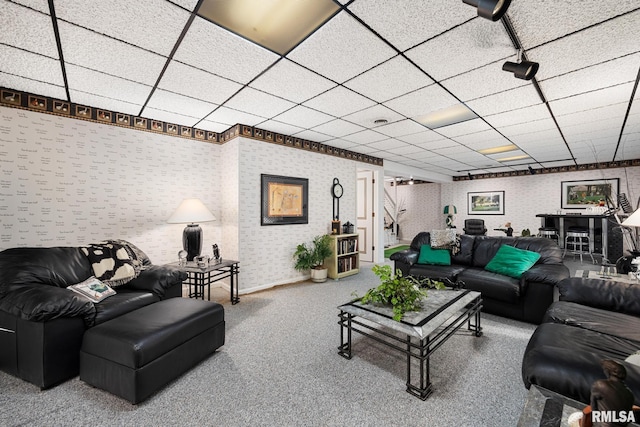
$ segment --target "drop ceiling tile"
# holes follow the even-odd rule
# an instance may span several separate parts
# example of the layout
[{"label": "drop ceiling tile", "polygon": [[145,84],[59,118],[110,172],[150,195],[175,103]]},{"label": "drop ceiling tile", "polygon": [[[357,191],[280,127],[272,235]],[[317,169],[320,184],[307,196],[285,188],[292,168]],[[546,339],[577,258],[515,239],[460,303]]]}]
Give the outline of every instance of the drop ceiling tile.
[{"label": "drop ceiling tile", "polygon": [[636,40],[640,40],[640,10],[627,15],[571,35],[551,43],[527,51],[528,58],[541,64],[540,68],[536,76],[541,81],[557,75],[577,70],[632,53],[638,52],[638,44]]},{"label": "drop ceiling tile", "polygon": [[549,104],[556,117],[564,115],[598,108],[614,104],[617,104],[629,101],[634,83],[628,83],[602,89],[587,93],[549,102]]},{"label": "drop ceiling tile", "polygon": [[275,120],[293,125],[302,128],[312,128],[321,124],[334,120],[334,117],[312,109],[302,106],[296,106],[275,117]]},{"label": "drop ceiling tile", "polygon": [[444,156],[450,156],[454,157],[458,154],[462,153],[466,153],[470,151],[469,148],[459,144],[449,147],[432,149],[433,152]]},{"label": "drop ceiling tile", "polygon": [[183,7],[189,11],[191,12],[195,10],[194,9],[198,2],[198,0],[171,0],[175,3]]},{"label": "drop ceiling tile", "polygon": [[[349,9],[368,24],[375,31],[401,51],[405,50],[475,17],[476,13],[474,8],[458,4],[453,5],[448,3],[436,0],[421,1],[409,0],[396,0],[394,1],[357,1],[349,5]],[[406,30],[411,27],[411,31]]]},{"label": "drop ceiling tile", "polygon": [[170,92],[160,89],[156,89],[147,104],[148,107],[180,114],[187,116],[202,118],[206,117],[218,106],[215,104],[209,103],[201,101],[188,97]]},{"label": "drop ceiling tile", "polygon": [[[66,66],[67,78],[70,90],[76,90],[101,96],[131,103],[144,105],[151,91],[152,87],[109,75],[73,65],[67,64]],[[75,102],[73,98],[69,101]]]},{"label": "drop ceiling tile", "polygon": [[274,117],[296,105],[281,98],[247,87],[246,87],[224,104],[226,107],[269,118]]},{"label": "drop ceiling tile", "polygon": [[499,129],[503,127],[545,119],[552,117],[544,103],[531,106],[519,109],[485,116],[485,120],[493,126]]},{"label": "drop ceiling tile", "polygon": [[352,142],[341,139],[331,139],[331,140],[324,142],[328,145],[337,148],[345,149],[350,150],[353,148],[359,146],[356,144],[352,143]]},{"label": "drop ceiling tile", "polygon": [[7,1],[4,1],[0,3],[0,35],[0,43],[21,48],[33,52],[48,56],[57,59],[59,58],[58,52],[50,16],[31,10],[27,8]]},{"label": "drop ceiling tile", "polygon": [[351,151],[357,152],[363,154],[376,156],[375,153],[377,153],[381,150],[365,145],[356,145],[351,148]]},{"label": "drop ceiling tile", "polygon": [[44,13],[48,15],[50,14],[48,2],[43,0],[11,0],[15,3],[21,4],[28,7]]},{"label": "drop ceiling tile", "polygon": [[380,141],[388,138],[388,136],[377,132],[372,130],[367,129],[363,131],[359,132],[343,137],[343,139],[359,144],[365,144]]},{"label": "drop ceiling tile", "polygon": [[265,120],[265,118],[248,113],[222,106],[210,114],[206,119],[215,122],[223,123],[228,125],[243,124],[251,126],[255,126]]},{"label": "drop ceiling tile", "polygon": [[607,121],[614,119],[614,126],[621,128],[624,117],[628,106],[628,101],[622,103],[614,104],[588,110],[567,114],[557,116],[556,119],[564,132],[567,128],[578,126],[584,129],[593,128],[599,128],[605,126]]},{"label": "drop ceiling tile", "polygon": [[174,59],[243,84],[247,83],[257,76],[274,62],[281,57],[222,28],[199,17],[196,17],[175,54]]},{"label": "drop ceiling tile", "polygon": [[294,136],[311,141],[318,142],[324,142],[329,140],[333,137],[314,131],[310,130],[304,130],[297,133],[293,134]]},{"label": "drop ceiling tile", "polygon": [[640,158],[640,132],[632,135],[625,135],[622,140],[616,156],[614,160],[631,160]]},{"label": "drop ceiling tile", "polygon": [[368,99],[363,96],[341,86],[338,86],[308,101],[303,103],[303,105],[332,115],[336,117],[341,117],[367,108],[376,104],[374,101]]},{"label": "drop ceiling tile", "polygon": [[242,85],[232,81],[189,66],[176,61],[171,61],[158,85],[159,88],[164,89],[209,102],[217,104],[221,104],[235,93],[241,89]]},{"label": "drop ceiling tile", "polygon": [[425,149],[431,150],[459,145],[458,143],[450,139],[442,138],[442,139],[423,142],[417,142],[413,144]]},{"label": "drop ceiling tile", "polygon": [[480,132],[492,129],[489,125],[479,118],[443,127],[437,129],[437,132],[443,135],[451,138]]},{"label": "drop ceiling tile", "polygon": [[26,51],[12,47],[0,44],[0,58],[4,58],[0,63],[0,71],[6,73],[24,77],[25,78],[64,87],[64,82],[62,74],[60,62],[58,59],[54,59]]},{"label": "drop ceiling tile", "polygon": [[262,129],[273,132],[285,135],[292,135],[301,131],[304,130],[303,128],[280,122],[276,120],[268,120],[262,123],[258,126]]},{"label": "drop ceiling tile", "polygon": [[142,104],[134,104],[127,102],[101,96],[86,93],[75,90],[70,90],[70,96],[74,103],[118,112],[133,115],[138,115],[142,107]]},{"label": "drop ceiling tile", "polygon": [[525,49],[529,49],[540,44],[550,41],[637,8],[639,4],[634,0],[627,0],[607,2],[576,0],[564,0],[560,2],[550,2],[546,0],[529,0],[525,2],[513,2],[509,9],[509,16],[516,31]]},{"label": "drop ceiling tile", "polygon": [[574,161],[570,160],[562,160],[560,161],[552,161],[541,163],[543,167],[548,168],[558,167],[565,166],[573,166],[575,165]]},{"label": "drop ceiling tile", "polygon": [[416,119],[427,114],[455,105],[459,104],[458,100],[437,85],[433,85],[385,102],[385,105],[395,111],[408,117]]},{"label": "drop ceiling tile", "polygon": [[413,144],[422,144],[435,141],[439,141],[443,139],[443,136],[436,132],[429,129],[423,127],[421,131],[417,133],[397,137],[397,139]]},{"label": "drop ceiling tile", "polygon": [[67,99],[66,91],[63,86],[58,86],[29,79],[11,74],[4,73],[0,70],[0,86],[1,86],[13,89],[55,98],[63,100]]},{"label": "drop ceiling tile", "polygon": [[207,120],[203,120],[197,124],[197,128],[200,129],[221,133],[225,132],[230,126],[226,124]]},{"label": "drop ceiling tile", "polygon": [[442,80],[468,71],[502,59],[510,57],[516,53],[503,25],[494,25],[486,20],[477,18],[455,28],[421,45],[406,52],[407,56],[417,64],[432,77],[437,80]]},{"label": "drop ceiling tile", "polygon": [[357,21],[342,10],[332,19],[321,27],[286,56],[294,61],[336,82],[341,83],[394,56],[396,52]]},{"label": "drop ceiling tile", "polygon": [[434,81],[404,58],[400,56],[396,56],[388,61],[348,81],[344,85],[359,93],[379,102],[383,102],[434,83]]},{"label": "drop ceiling tile", "polygon": [[252,87],[271,94],[277,95],[296,103],[301,103],[322,93],[336,86],[333,82],[286,59],[278,62],[249,85]]},{"label": "drop ceiling tile", "polygon": [[321,125],[312,129],[315,131],[335,137],[341,137],[362,131],[364,128],[355,124],[339,119],[337,119],[330,122]]},{"label": "drop ceiling tile", "polygon": [[169,55],[178,39],[190,15],[187,11],[167,1],[161,2],[154,0],[138,0],[134,2],[118,0],[102,0],[98,2],[87,2],[83,0],[64,0],[55,3],[57,17],[103,34],[149,50],[165,56]]},{"label": "drop ceiling tile", "polygon": [[408,157],[413,158],[415,154],[420,153],[424,151],[422,148],[412,145],[406,145],[408,146],[404,146],[396,148],[391,148],[386,151],[388,151],[394,154],[399,155],[407,156]]},{"label": "drop ceiling tile", "polygon": [[510,111],[538,104],[542,102],[532,85],[528,85],[474,100],[467,102],[467,105],[474,111],[481,116]]},{"label": "drop ceiling tile", "polygon": [[502,134],[510,138],[519,135],[532,133],[536,133],[547,130],[553,129],[557,129],[555,122],[551,118],[547,118],[527,123],[523,123],[509,126],[505,126],[498,129]]},{"label": "drop ceiling tile", "polygon": [[373,121],[380,119],[386,119],[390,123],[404,119],[402,116],[382,105],[376,105],[343,117],[343,119],[360,125],[369,128],[379,128],[383,125],[376,125]]},{"label": "drop ceiling tile", "polygon": [[504,138],[501,134],[496,131],[492,129],[489,129],[484,131],[463,135],[458,136],[453,139],[459,143],[477,149],[478,145],[483,142],[487,142],[491,143],[490,147],[502,146],[510,144],[510,142]]},{"label": "drop ceiling tile", "polygon": [[399,148],[407,147],[410,145],[404,142],[394,139],[388,139],[384,140],[371,143],[366,145],[381,150],[389,150]]},{"label": "drop ceiling tile", "polygon": [[509,138],[515,144],[524,148],[528,148],[532,144],[536,145],[539,144],[553,144],[564,145],[564,141],[557,128],[551,128],[553,129],[544,130],[537,132],[528,133],[524,134],[514,135]]},{"label": "drop ceiling tile", "polygon": [[83,66],[91,69],[145,84],[154,85],[166,61],[164,57],[76,26],[60,21],[59,29],[65,63]]},{"label": "drop ceiling tile", "polygon": [[545,97],[550,101],[555,100],[599,89],[616,85],[635,81],[640,65],[640,54],[630,55],[576,71],[539,82]]},{"label": "drop ceiling tile", "polygon": [[142,117],[146,117],[152,119],[168,122],[168,123],[191,127],[196,125],[200,119],[196,117],[192,117],[180,114],[165,111],[149,107],[145,107],[141,114]]},{"label": "drop ceiling tile", "polygon": [[399,137],[408,135],[412,134],[423,133],[425,128],[425,127],[418,123],[412,120],[406,119],[395,122],[383,125],[377,126],[376,131],[391,137]]}]

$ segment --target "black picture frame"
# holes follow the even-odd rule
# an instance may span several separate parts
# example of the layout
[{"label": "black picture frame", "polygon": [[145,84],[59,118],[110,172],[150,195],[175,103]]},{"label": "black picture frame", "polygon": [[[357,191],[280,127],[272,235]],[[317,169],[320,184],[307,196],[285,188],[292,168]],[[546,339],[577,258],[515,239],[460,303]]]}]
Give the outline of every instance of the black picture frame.
[{"label": "black picture frame", "polygon": [[488,191],[484,192],[467,192],[468,204],[468,215],[505,215],[505,191]]},{"label": "black picture frame", "polygon": [[561,209],[586,209],[592,207],[599,206],[601,200],[604,204],[604,206],[608,206],[608,201],[616,200],[619,192],[619,178],[608,178],[604,179],[597,179],[574,181],[561,181]]},{"label": "black picture frame", "polygon": [[261,226],[274,225],[308,224],[308,179],[303,178],[275,175],[261,174]]}]

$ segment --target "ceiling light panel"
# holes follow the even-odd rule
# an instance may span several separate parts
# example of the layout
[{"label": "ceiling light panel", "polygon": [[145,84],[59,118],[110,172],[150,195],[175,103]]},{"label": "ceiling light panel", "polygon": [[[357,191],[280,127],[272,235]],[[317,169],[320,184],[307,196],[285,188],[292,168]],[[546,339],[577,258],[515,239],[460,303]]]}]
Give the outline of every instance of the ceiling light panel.
[{"label": "ceiling light panel", "polygon": [[588,92],[606,87],[634,81],[636,77],[640,63],[640,54],[635,54],[624,57],[586,68],[540,82],[540,85],[546,97],[549,101],[555,100],[574,95]]},{"label": "ceiling light panel", "polygon": [[526,50],[546,42],[550,41],[637,8],[639,4],[634,0],[623,0],[610,2],[575,0],[564,0],[560,2],[550,2],[546,0],[528,0],[524,2],[513,2],[509,9],[509,16],[516,31]]},{"label": "ceiling light panel", "polygon": [[364,128],[355,124],[339,119],[337,119],[332,121],[318,126],[312,129],[315,131],[329,135],[335,137],[341,137],[362,131]]},{"label": "ceiling light panel", "polygon": [[90,94],[75,90],[70,90],[70,96],[74,103],[85,105],[112,111],[116,111],[127,114],[138,115],[142,107],[142,104],[135,104],[102,96]]},{"label": "ceiling light panel", "polygon": [[336,86],[333,82],[294,63],[288,60],[284,59],[277,63],[249,85],[252,87],[271,94],[275,94],[296,103],[301,103],[322,93]]},{"label": "ceiling light panel", "polygon": [[293,125],[302,128],[312,128],[321,124],[334,120],[334,117],[318,111],[302,106],[297,106],[275,117],[275,120]]},{"label": "ceiling light panel", "polygon": [[64,87],[41,82],[10,74],[4,73],[0,70],[0,86],[22,91],[48,96],[59,99],[66,99],[67,97]]},{"label": "ceiling light panel", "polygon": [[440,87],[436,85],[432,85],[386,102],[385,105],[397,112],[411,118],[417,118],[448,107],[459,104],[459,101],[450,94]]},{"label": "ceiling light panel", "polygon": [[424,126],[421,125],[412,120],[406,119],[376,127],[376,131],[386,135],[390,137],[399,137],[412,134],[421,133],[424,131]]},{"label": "ceiling light panel", "polygon": [[368,99],[363,96],[341,86],[338,86],[302,104],[306,106],[335,116],[340,117],[368,108],[376,104],[374,101]]},{"label": "ceiling light panel", "polygon": [[240,83],[246,84],[258,75],[279,58],[279,56],[214,24],[199,17],[196,17],[175,54],[174,59]]},{"label": "ceiling light panel", "polygon": [[274,117],[296,105],[281,98],[247,87],[246,87],[227,102],[225,104],[227,107],[269,118]]},{"label": "ceiling light panel", "polygon": [[37,12],[24,7],[7,1],[4,1],[0,3],[0,27],[3,29],[0,32],[0,43],[6,44],[54,58],[59,58],[55,37],[51,23],[51,16]]},{"label": "ceiling light panel", "polygon": [[381,119],[386,119],[389,123],[404,119],[402,116],[382,105],[376,105],[374,106],[343,117],[346,120],[369,128],[382,126],[374,124],[374,121]]},{"label": "ceiling light panel", "polygon": [[147,106],[161,110],[178,113],[183,115],[201,118],[205,117],[218,106],[215,104],[209,103],[192,98],[177,94],[160,89],[156,89],[148,102]]},{"label": "ceiling light panel", "polygon": [[406,52],[407,56],[436,80],[443,80],[456,75],[465,73],[471,70],[513,55],[515,51],[503,25],[493,25],[481,19],[474,19],[430,40],[423,44]]},{"label": "ceiling light panel", "polygon": [[214,122],[225,123],[229,125],[242,124],[253,126],[265,121],[265,118],[223,106],[216,109],[216,110],[206,117],[206,119]]},{"label": "ceiling light panel", "polygon": [[141,114],[142,117],[152,118],[158,120],[164,121],[173,124],[181,125],[190,127],[195,125],[200,119],[196,117],[192,117],[180,114],[157,109],[150,107],[145,107]]},{"label": "ceiling light panel", "polygon": [[76,26],[63,22],[59,22],[59,29],[65,62],[69,64],[80,65],[95,70],[149,85],[154,85],[166,61],[164,57]]},{"label": "ceiling light panel", "polygon": [[88,2],[84,0],[64,0],[55,3],[57,17],[95,31],[149,50],[165,56],[169,55],[180,35],[189,17],[189,13],[181,8],[167,1],[161,2],[154,0],[138,0],[134,2],[126,0],[102,0],[98,2]]},{"label": "ceiling light panel", "polygon": [[0,71],[6,73],[12,74],[35,80],[60,86],[64,86],[64,82],[62,74],[60,62],[58,59],[54,59],[8,46],[0,44],[0,58],[3,58],[0,62]]},{"label": "ceiling light panel", "polygon": [[[546,45],[527,51],[528,59],[542,64],[537,74],[539,81],[561,74],[577,70],[625,55],[637,52],[640,38],[640,10],[627,15],[571,35]],[[615,49],[610,48],[615,45]]]},{"label": "ceiling light panel", "polygon": [[437,129],[437,132],[448,137],[452,138],[464,135],[472,134],[492,129],[482,120],[478,118],[477,119],[469,120],[465,122],[451,125],[443,127]]},{"label": "ceiling light panel", "polygon": [[610,105],[617,104],[629,101],[633,87],[633,83],[628,83],[583,94],[559,100],[548,102],[556,117],[602,107]]},{"label": "ceiling light panel", "polygon": [[478,114],[482,116],[520,109],[526,107],[538,104],[542,102],[532,85],[527,85],[518,88],[474,100],[467,102],[467,105]]},{"label": "ceiling light panel", "polygon": [[[127,80],[73,65],[67,63],[66,70],[70,89],[76,90],[128,102],[134,104],[144,105],[153,87],[133,82]],[[75,102],[72,97],[70,101]]]},{"label": "ceiling light panel", "polygon": [[339,83],[343,82],[381,63],[395,55],[395,51],[345,12],[341,12],[320,28],[286,56],[296,62],[309,68],[322,75]]},{"label": "ceiling light panel", "polygon": [[400,56],[396,56],[390,60],[364,73],[345,83],[345,86],[378,102],[383,102],[423,87],[433,84],[435,82],[404,58]]},{"label": "ceiling light panel", "polygon": [[286,135],[293,135],[305,129],[275,120],[268,120],[262,123],[258,126],[262,129],[281,134]]},{"label": "ceiling light panel", "polygon": [[388,136],[372,130],[366,130],[349,135],[343,137],[343,139],[359,144],[363,144],[370,143],[383,140],[388,138]]},{"label": "ceiling light panel", "polygon": [[159,88],[195,98],[216,104],[221,104],[242,88],[242,85],[232,81],[175,61],[171,61],[158,85]]}]

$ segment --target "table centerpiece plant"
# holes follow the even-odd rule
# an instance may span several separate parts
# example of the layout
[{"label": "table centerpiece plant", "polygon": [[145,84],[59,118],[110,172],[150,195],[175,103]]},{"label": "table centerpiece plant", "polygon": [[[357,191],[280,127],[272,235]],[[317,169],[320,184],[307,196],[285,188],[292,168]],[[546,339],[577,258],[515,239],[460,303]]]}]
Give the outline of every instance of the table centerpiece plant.
[{"label": "table centerpiece plant", "polygon": [[381,283],[378,287],[369,289],[364,296],[359,299],[362,304],[375,303],[391,305],[394,313],[393,319],[397,321],[401,321],[405,313],[411,311],[416,311],[420,309],[422,300],[427,297],[427,292],[426,288],[445,289],[446,285],[442,282],[426,278],[419,279],[409,276],[404,277],[399,268],[394,275],[390,265],[374,265],[371,270],[381,279]]},{"label": "table centerpiece plant", "polygon": [[331,240],[329,235],[319,235],[314,237],[310,246],[305,243],[298,244],[296,250],[293,255],[295,262],[294,268],[299,271],[304,271],[309,270],[311,274],[311,280],[315,282],[324,282],[327,278],[327,268],[323,265],[325,259],[332,255]]}]

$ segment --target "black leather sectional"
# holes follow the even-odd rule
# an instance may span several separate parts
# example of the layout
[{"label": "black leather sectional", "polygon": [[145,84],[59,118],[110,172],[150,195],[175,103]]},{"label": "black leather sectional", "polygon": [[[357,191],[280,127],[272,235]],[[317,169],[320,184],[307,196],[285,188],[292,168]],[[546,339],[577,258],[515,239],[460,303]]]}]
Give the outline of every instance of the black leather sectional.
[{"label": "black leather sectional", "polygon": [[[451,256],[451,265],[430,265],[417,263],[421,246],[430,244],[430,233],[422,232],[414,237],[409,249],[392,254],[390,258],[395,262],[395,268],[401,270],[406,275],[464,282],[465,288],[481,292],[483,300],[483,310],[490,313],[537,324],[541,322],[548,307],[552,304],[554,296],[554,287],[562,280],[569,277],[569,269],[562,263],[562,252],[554,240],[531,237],[504,237],[460,235],[460,250]],[[534,266],[527,271],[518,279],[484,270],[484,268],[495,255],[501,245],[510,245],[518,248],[540,253],[541,257]]]}]

